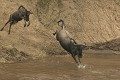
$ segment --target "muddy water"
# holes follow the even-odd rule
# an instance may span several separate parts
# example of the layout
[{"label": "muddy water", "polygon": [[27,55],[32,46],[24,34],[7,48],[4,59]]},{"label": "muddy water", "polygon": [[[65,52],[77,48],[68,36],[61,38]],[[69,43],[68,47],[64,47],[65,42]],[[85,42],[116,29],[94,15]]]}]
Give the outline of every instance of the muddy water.
[{"label": "muddy water", "polygon": [[98,51],[87,51],[84,55],[83,59],[82,60],[83,64],[87,67],[78,69],[73,60],[69,55],[65,56],[50,56],[46,57],[36,60],[23,61],[23,62],[7,64],[0,64],[0,80],[120,80],[120,55],[113,54],[111,51],[102,51],[104,52]]}]

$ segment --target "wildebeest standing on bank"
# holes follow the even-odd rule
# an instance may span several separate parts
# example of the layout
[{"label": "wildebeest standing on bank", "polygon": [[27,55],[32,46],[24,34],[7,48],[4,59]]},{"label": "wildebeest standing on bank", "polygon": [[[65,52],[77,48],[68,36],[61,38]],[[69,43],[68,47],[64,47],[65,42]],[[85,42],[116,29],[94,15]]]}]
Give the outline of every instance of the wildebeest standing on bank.
[{"label": "wildebeest standing on bank", "polygon": [[[9,33],[7,34],[11,34],[10,33],[11,26],[19,21],[21,21],[23,18],[25,22],[24,27],[26,26],[26,24],[28,25],[27,26],[31,25],[30,24],[29,17],[29,15],[33,13],[29,11],[26,10],[28,9],[24,9],[26,8],[21,5],[18,9],[17,11],[16,11],[12,14],[11,14],[9,19],[5,24],[3,28],[2,27],[1,32],[7,24],[10,23],[9,29]],[[26,22],[28,22],[28,24],[26,23]]]},{"label": "wildebeest standing on bank", "polygon": [[75,61],[78,65],[79,68],[80,66],[80,62],[81,64],[80,58],[82,58],[82,51],[83,45],[78,44],[70,35],[69,32],[64,29],[64,22],[64,21],[62,20],[58,21],[58,26],[61,26],[63,28],[59,31],[56,30],[56,32],[52,34],[57,36],[56,37],[56,38],[59,42],[62,47],[63,48],[68,52],[70,53],[68,54],[72,54],[71,55]]}]

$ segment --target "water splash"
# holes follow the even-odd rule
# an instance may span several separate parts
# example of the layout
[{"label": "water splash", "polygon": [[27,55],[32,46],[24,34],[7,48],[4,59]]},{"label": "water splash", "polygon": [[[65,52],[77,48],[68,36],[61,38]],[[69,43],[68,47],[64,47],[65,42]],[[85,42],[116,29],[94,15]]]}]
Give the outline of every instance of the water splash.
[{"label": "water splash", "polygon": [[79,63],[78,68],[85,69],[86,67],[86,65],[84,64],[80,64]]}]

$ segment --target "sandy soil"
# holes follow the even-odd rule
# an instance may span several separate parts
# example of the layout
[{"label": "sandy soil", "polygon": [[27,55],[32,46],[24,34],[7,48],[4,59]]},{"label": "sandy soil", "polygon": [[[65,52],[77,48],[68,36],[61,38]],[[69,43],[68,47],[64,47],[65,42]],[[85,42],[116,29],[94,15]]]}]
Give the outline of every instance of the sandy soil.
[{"label": "sandy soil", "polygon": [[113,54],[113,52],[109,51],[86,51],[82,60],[82,64],[83,64],[87,67],[83,68],[77,68],[77,67],[73,60],[69,55],[63,56],[50,56],[44,57],[40,59],[36,60],[23,61],[18,63],[4,64],[0,64],[0,80],[119,80],[120,78],[120,59],[120,55]]}]

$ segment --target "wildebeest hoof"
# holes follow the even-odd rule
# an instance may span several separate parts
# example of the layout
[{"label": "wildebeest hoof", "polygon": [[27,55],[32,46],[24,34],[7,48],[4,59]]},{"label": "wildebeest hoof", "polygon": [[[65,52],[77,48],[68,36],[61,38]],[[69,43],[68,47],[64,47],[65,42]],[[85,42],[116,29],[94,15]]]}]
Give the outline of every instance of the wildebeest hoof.
[{"label": "wildebeest hoof", "polygon": [[27,27],[29,26],[28,24]]},{"label": "wildebeest hoof", "polygon": [[31,24],[29,23],[28,23],[27,27]]},{"label": "wildebeest hoof", "polygon": [[26,25],[23,26],[26,27]]},{"label": "wildebeest hoof", "polygon": [[53,33],[54,36],[56,33]]}]

